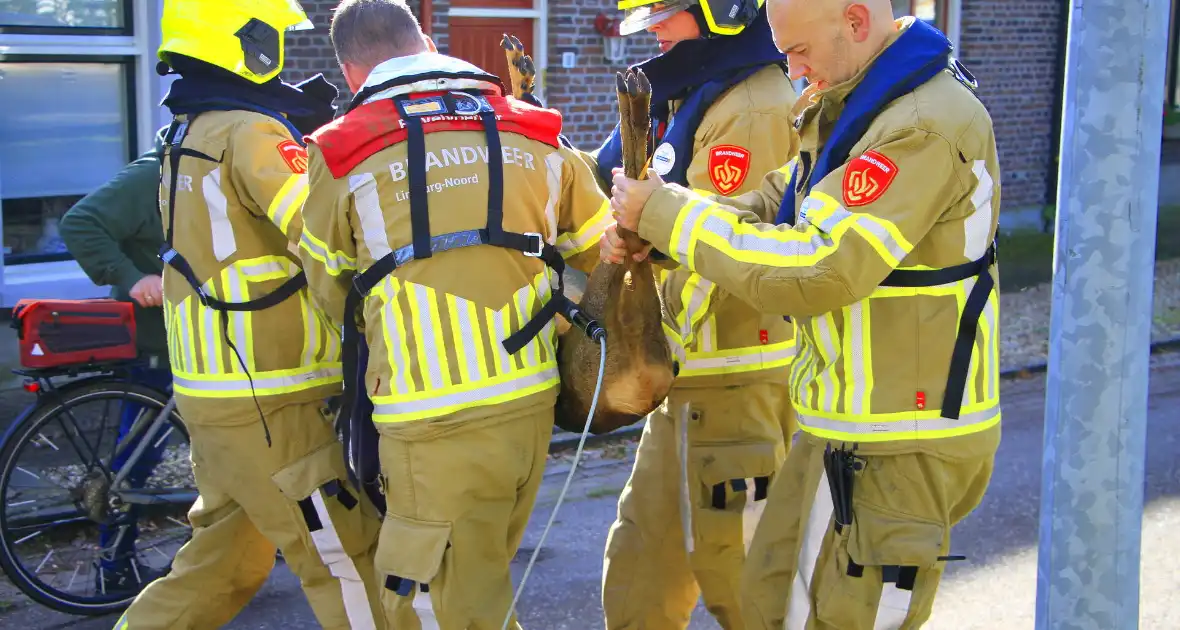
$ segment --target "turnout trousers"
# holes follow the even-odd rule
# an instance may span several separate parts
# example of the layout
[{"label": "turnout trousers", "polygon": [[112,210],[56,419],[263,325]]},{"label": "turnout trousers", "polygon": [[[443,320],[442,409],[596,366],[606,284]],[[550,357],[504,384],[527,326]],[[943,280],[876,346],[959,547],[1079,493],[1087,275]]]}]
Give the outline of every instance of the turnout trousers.
[{"label": "turnout trousers", "polygon": [[725,630],[743,630],[740,582],[746,550],[764,506],[768,485],[783,461],[796,425],[786,383],[754,383],[726,387],[674,388],[663,406],[651,414],[641,437],[632,474],[620,497],[617,517],[608,534],[604,562],[602,598],[607,630],[681,630],[687,627],[698,597]]},{"label": "turnout trousers", "polygon": [[[376,570],[385,583],[380,598],[387,626],[399,630],[500,630],[514,596],[510,564],[519,547],[543,477],[554,421],[552,401],[469,420],[452,418],[394,423],[378,423],[379,451],[387,509],[376,554]],[[520,629],[514,617],[508,628]]]},{"label": "turnout trousers", "polygon": [[825,447],[840,448],[842,443],[801,433],[774,484],[760,526],[756,529],[743,577],[743,611],[750,630],[910,630],[921,627],[930,616],[935,596],[949,552],[951,528],[980,504],[992,474],[994,451],[953,458],[917,451],[874,454],[870,451],[856,451],[861,466],[852,483],[852,523],[837,531],[833,521],[834,505],[824,461]]},{"label": "turnout trousers", "polygon": [[269,448],[258,415],[244,416],[241,423],[230,424],[221,416],[216,425],[190,421],[210,412],[208,403],[187,410],[180,400],[178,406],[190,433],[192,463],[199,496],[189,513],[193,536],[175,556],[170,574],[149,584],[115,625],[116,630],[211,630],[227,624],[246,606],[266,580],[274,565],[276,547],[300,582],[318,623],[324,628],[333,630],[385,628],[378,605],[379,588],[372,564],[381,520],[348,481],[341,446],[323,402],[289,403],[266,415],[273,443]]}]

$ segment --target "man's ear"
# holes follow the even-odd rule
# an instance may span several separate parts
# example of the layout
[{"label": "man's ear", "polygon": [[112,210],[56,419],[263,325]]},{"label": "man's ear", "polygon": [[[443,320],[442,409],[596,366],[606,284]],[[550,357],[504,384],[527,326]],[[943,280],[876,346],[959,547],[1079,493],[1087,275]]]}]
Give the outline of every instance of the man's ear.
[{"label": "man's ear", "polygon": [[847,6],[844,13],[845,19],[850,31],[852,40],[857,43],[862,43],[868,39],[871,28],[871,21],[872,15],[870,9],[864,4],[854,2]]},{"label": "man's ear", "polygon": [[362,68],[357,65],[350,62],[341,62],[340,67],[349,90],[354,94],[358,92],[372,69]]}]

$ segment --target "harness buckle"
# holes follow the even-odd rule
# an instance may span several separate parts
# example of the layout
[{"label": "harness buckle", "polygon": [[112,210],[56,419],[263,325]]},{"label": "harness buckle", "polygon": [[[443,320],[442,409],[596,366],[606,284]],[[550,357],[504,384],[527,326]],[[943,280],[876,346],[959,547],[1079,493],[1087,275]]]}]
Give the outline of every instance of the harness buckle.
[{"label": "harness buckle", "polygon": [[543,254],[545,242],[541,234],[534,232],[524,232],[523,235],[530,238],[535,238],[537,243],[535,251],[529,250],[523,251],[524,255],[531,257],[535,257],[540,258]]}]

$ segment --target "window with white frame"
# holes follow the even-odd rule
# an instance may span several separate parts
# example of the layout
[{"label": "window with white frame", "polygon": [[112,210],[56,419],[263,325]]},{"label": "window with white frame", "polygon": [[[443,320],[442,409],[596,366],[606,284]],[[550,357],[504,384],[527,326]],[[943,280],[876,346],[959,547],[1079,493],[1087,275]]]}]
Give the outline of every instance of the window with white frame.
[{"label": "window with white frame", "polygon": [[73,204],[116,174],[137,152],[136,62],[142,51],[134,33],[133,0],[0,0],[0,212],[5,266],[71,259],[57,231],[58,220]]}]

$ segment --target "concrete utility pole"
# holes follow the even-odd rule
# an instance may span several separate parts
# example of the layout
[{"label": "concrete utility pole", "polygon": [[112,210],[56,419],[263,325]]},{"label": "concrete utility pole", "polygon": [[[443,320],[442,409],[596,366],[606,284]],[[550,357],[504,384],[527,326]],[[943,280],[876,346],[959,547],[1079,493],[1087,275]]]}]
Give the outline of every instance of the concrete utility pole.
[{"label": "concrete utility pole", "polygon": [[1055,248],[1055,263],[1044,437],[1036,622],[1037,630],[1122,630],[1139,627],[1140,529],[1142,525],[1146,419],[1160,151],[1170,0],[1072,0],[1067,53]]}]

